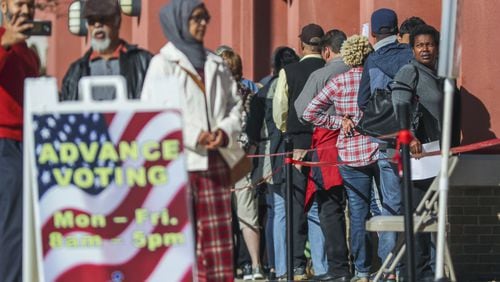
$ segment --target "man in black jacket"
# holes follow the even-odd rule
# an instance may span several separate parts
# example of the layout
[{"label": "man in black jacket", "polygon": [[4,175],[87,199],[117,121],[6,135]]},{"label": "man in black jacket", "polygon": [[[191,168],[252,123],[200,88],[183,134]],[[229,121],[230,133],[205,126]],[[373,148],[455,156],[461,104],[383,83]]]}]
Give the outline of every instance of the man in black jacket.
[{"label": "man in black jacket", "polygon": [[[302,161],[306,157],[307,151],[311,146],[313,129],[311,125],[304,125],[299,120],[294,105],[295,101],[301,92],[311,73],[320,68],[324,67],[325,63],[321,55],[321,49],[320,45],[321,39],[324,35],[324,31],[319,25],[313,24],[309,24],[303,27],[300,37],[303,56],[299,62],[293,63],[286,66],[279,72],[272,108],[273,119],[278,129],[283,133],[291,137],[293,144],[293,156],[294,160]],[[293,234],[293,254],[294,280],[307,280],[308,278],[305,272],[306,259],[304,255],[305,243],[308,237],[308,218],[304,210],[305,195],[309,168],[295,165],[292,174],[293,178],[292,182],[293,186],[293,226],[292,230]],[[327,270],[319,268],[324,263],[316,263],[314,266],[316,274],[323,274]],[[276,267],[277,275],[282,276],[284,271],[279,264]],[[313,237],[317,234],[320,239],[323,235],[315,232],[310,232],[309,236]],[[319,242],[314,238],[309,238],[310,241]],[[278,213],[280,209],[275,207]],[[276,254],[276,260],[278,260],[278,254]]]},{"label": "man in black jacket", "polygon": [[[129,99],[138,99],[141,92],[144,79],[152,54],[145,50],[139,48],[135,45],[131,45],[119,38],[119,32],[121,21],[121,14],[119,5],[117,0],[88,0],[84,7],[83,16],[87,21],[90,38],[91,48],[85,53],[83,57],[72,63],[64,78],[61,93],[61,100],[78,100],[78,84],[80,79],[85,76],[108,75],[121,75],[126,79],[128,92],[127,94]],[[100,87],[95,89],[92,94],[94,100],[111,100],[115,98],[115,89],[107,87]]]}]

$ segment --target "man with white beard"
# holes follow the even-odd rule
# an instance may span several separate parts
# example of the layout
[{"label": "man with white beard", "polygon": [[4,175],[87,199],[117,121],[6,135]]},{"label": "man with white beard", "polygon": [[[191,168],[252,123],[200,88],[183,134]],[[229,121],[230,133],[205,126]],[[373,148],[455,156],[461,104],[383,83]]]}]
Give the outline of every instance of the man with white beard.
[{"label": "man with white beard", "polygon": [[[90,39],[91,48],[83,55],[83,57],[72,63],[64,78],[61,93],[61,100],[78,100],[78,83],[81,77],[87,76],[110,75],[122,75],[125,79],[127,83],[128,94],[128,99],[138,99],[141,92],[144,79],[152,54],[145,50],[139,48],[135,45],[130,45],[118,36],[121,23],[121,14],[120,7],[117,0],[87,0],[83,10],[83,16],[87,22]],[[94,100],[111,100],[115,98],[115,88],[105,87],[94,88],[92,93]]]}]

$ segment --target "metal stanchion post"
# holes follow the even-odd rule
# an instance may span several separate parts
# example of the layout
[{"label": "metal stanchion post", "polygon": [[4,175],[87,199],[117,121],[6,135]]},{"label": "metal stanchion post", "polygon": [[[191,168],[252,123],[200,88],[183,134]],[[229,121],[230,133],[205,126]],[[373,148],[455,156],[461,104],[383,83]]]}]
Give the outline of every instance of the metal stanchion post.
[{"label": "metal stanchion post", "polygon": [[292,160],[294,155],[291,153],[293,150],[293,145],[292,140],[290,136],[285,136],[285,152],[291,152],[285,156],[286,176],[286,227],[287,261],[287,281],[293,281],[293,228],[293,189],[292,177],[293,165]]},{"label": "metal stanchion post", "polygon": [[441,170],[439,182],[439,201],[438,224],[438,228],[436,250],[436,276],[435,274],[436,281],[448,281],[445,275],[444,270],[446,232],[447,214],[447,208],[449,185],[449,178],[448,173],[443,173],[449,171],[449,154],[451,143],[451,133],[453,96],[455,89],[452,79],[448,78],[445,81],[444,91],[445,90],[445,111],[443,126],[442,149]]},{"label": "metal stanchion post", "polygon": [[411,169],[410,148],[411,135],[408,130],[410,124],[409,119],[410,115],[408,114],[409,110],[409,105],[401,105],[397,108],[401,131],[398,138],[401,145],[401,159],[403,167],[403,175],[402,177],[404,205],[404,219],[407,262],[407,274],[410,282],[415,282],[415,255],[414,236],[413,217],[412,194]]}]

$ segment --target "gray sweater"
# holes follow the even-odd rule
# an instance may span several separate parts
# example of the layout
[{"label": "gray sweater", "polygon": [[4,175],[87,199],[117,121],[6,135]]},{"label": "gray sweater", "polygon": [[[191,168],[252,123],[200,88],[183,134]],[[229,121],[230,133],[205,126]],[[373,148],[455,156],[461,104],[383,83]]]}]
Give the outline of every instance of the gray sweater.
[{"label": "gray sweater", "polygon": [[[350,69],[343,61],[341,57],[337,57],[328,62],[324,67],[317,70],[311,74],[306,83],[303,89],[296,100],[294,104],[300,122],[307,123],[301,118],[306,108],[313,99],[326,85],[329,80],[336,76],[349,70]],[[331,115],[336,114],[333,106],[329,108],[328,113]]]},{"label": "gray sweater", "polygon": [[[412,60],[410,63],[402,67],[395,76],[394,81],[405,83],[414,89],[416,88],[416,93],[419,97],[420,107],[424,107],[432,116],[437,122],[437,128],[442,129],[443,104],[444,96],[441,86],[440,80],[435,71],[432,70],[417,61]],[[402,90],[394,90],[392,94],[392,99],[395,110],[401,104],[407,104],[411,105],[411,109],[414,109],[415,105],[413,102],[413,92]],[[417,76],[415,66],[419,72],[417,82]]]},{"label": "gray sweater", "polygon": [[[411,63],[404,66],[400,70],[396,75],[394,80],[405,83],[412,87],[416,87],[416,93],[419,97],[420,107],[422,107],[430,113],[420,119],[420,123],[424,122],[426,137],[431,138],[431,141],[441,139],[444,97],[441,80],[433,70],[413,60]],[[460,92],[456,88],[453,100],[452,139],[452,146],[457,146],[460,144],[461,134],[461,101]],[[394,107],[400,104],[412,104],[412,93],[407,91],[400,91],[394,90],[392,97]],[[418,84],[417,85],[415,69],[412,65],[418,68],[419,74]]]}]

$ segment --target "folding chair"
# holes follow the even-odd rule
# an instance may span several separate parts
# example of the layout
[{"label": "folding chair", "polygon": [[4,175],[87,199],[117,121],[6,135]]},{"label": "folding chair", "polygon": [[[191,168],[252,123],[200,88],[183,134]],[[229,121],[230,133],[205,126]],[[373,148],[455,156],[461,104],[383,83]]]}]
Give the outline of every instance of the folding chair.
[{"label": "folding chair", "polygon": [[[425,232],[432,232],[434,237],[437,233],[438,225],[437,217],[438,213],[439,181],[439,175],[434,180],[416,209],[414,215],[414,233]],[[374,232],[404,232],[404,216],[375,216],[366,222],[366,230]],[[398,236],[398,240],[395,247],[385,260],[380,268],[377,272],[373,282],[378,282],[384,273],[392,273],[404,255],[406,248],[404,236]],[[451,258],[447,243],[445,246],[445,262],[451,280],[456,281],[455,273]],[[457,157],[450,157],[449,176],[454,172],[458,159]]]}]

